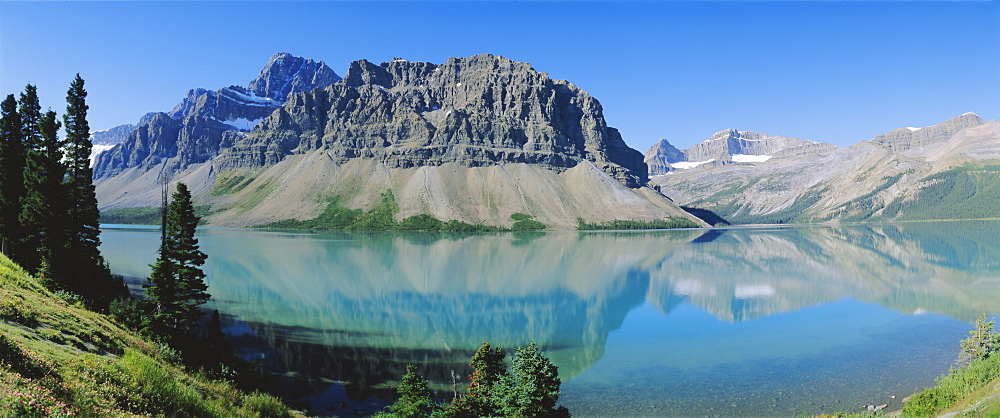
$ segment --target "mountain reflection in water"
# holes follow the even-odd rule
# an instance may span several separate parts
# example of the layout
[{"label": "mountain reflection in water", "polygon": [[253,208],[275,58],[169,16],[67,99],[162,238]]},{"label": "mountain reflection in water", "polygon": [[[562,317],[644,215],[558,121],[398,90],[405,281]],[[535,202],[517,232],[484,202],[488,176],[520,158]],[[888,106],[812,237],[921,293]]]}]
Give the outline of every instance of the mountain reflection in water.
[{"label": "mountain reflection in water", "polygon": [[[465,380],[469,355],[485,340],[511,348],[536,340],[558,367],[564,383],[585,372],[604,356],[610,333],[622,327],[629,313],[646,306],[666,316],[686,305],[708,313],[723,323],[738,323],[846,300],[864,302],[906,314],[931,312],[968,322],[984,312],[1000,312],[1000,222],[950,222],[865,226],[827,226],[658,231],[510,233],[477,235],[353,232],[312,233],[219,229],[200,230],[201,249],[209,255],[206,271],[212,299],[209,304],[224,314],[229,332],[246,355],[287,379],[288,399],[308,399],[313,413],[342,414],[341,405],[369,413],[383,405],[407,363],[418,364],[442,397],[451,397],[452,373]],[[159,239],[157,230],[105,226],[102,250],[116,274],[145,278]]]}]

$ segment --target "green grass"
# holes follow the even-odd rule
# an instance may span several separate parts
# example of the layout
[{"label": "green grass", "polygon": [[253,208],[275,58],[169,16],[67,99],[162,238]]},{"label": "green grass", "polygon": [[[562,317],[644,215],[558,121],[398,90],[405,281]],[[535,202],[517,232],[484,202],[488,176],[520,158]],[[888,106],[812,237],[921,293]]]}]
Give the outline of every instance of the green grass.
[{"label": "green grass", "polygon": [[984,360],[977,360],[965,367],[955,369],[940,379],[936,385],[915,394],[905,403],[902,412],[904,416],[912,416],[916,417],[935,416],[949,410],[963,410],[963,406],[976,404],[978,400],[986,400],[982,406],[993,409],[990,413],[988,409],[974,415],[979,416],[997,416],[1000,412],[997,401],[1000,397],[1000,355],[994,355]]},{"label": "green grass", "polygon": [[670,217],[666,219],[650,221],[614,220],[601,223],[591,223],[585,222],[582,218],[578,218],[578,230],[628,230],[651,229],[697,228],[701,226],[687,218],[679,217]]},{"label": "green grass", "polygon": [[[399,222],[395,221],[395,215],[400,211],[392,192],[388,190],[381,194],[379,204],[371,210],[366,212],[359,209],[349,209],[342,206],[340,197],[332,198],[322,213],[314,219],[306,220],[288,219],[267,224],[260,226],[266,228],[332,230],[372,230],[395,231],[428,231],[451,232],[492,232],[505,231],[506,229],[493,226],[478,224],[470,224],[456,220],[442,221],[428,214],[421,214],[408,217]],[[522,223],[523,227],[546,227],[539,222],[531,220],[529,215],[520,214],[528,217],[527,223]]]},{"label": "green grass", "polygon": [[230,172],[225,172],[217,176],[210,192],[211,196],[218,196],[232,194],[236,193],[242,190],[254,180],[253,176],[237,174]]},{"label": "green grass", "polygon": [[105,315],[86,310],[80,303],[69,302],[50,292],[5,256],[0,255],[0,416],[53,416],[57,415],[106,416],[140,415],[147,416],[288,416],[296,414],[275,397],[260,393],[247,394],[238,390],[228,381],[208,379],[201,373],[190,373],[176,363],[176,354],[121,327]]},{"label": "green grass", "polygon": [[[100,212],[99,222],[102,224],[124,224],[147,225],[161,225],[161,207],[136,207],[134,208],[122,208],[106,210]],[[200,205],[194,207],[195,215],[203,218],[212,213],[210,205]]]}]

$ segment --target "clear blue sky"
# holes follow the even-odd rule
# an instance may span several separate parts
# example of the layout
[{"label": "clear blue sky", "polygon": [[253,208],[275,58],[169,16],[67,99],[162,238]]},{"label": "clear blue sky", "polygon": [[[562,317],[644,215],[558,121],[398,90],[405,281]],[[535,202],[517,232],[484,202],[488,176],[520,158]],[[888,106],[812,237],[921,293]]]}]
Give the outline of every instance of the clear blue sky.
[{"label": "clear blue sky", "polygon": [[642,151],[663,137],[684,149],[719,130],[732,128],[848,145],[901,126],[927,126],[971,110],[986,119],[1000,118],[1000,4],[996,2],[598,2],[359,2],[0,2],[0,94],[19,93],[27,82],[38,86],[44,106],[62,113],[67,85],[78,71],[88,83],[91,126],[96,130],[136,121],[145,112],[170,110],[189,88],[247,85],[274,52],[286,52],[324,61],[341,76],[353,60],[387,61],[394,57],[440,63],[452,56],[492,53],[527,62],[554,78],[570,80],[602,102],[609,125],[619,128],[628,144]]}]

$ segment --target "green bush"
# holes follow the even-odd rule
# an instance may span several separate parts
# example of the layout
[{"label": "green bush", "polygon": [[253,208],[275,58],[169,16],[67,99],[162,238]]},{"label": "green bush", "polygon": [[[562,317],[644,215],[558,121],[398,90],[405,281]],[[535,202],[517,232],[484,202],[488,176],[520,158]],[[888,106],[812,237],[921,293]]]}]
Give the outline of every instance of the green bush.
[{"label": "green bush", "polygon": [[258,391],[246,396],[243,401],[240,416],[287,417],[292,416],[287,407],[276,397]]},{"label": "green bush", "polygon": [[511,230],[514,231],[529,231],[542,230],[546,229],[546,225],[533,219],[532,215],[521,213],[513,213],[510,218],[514,221]]}]

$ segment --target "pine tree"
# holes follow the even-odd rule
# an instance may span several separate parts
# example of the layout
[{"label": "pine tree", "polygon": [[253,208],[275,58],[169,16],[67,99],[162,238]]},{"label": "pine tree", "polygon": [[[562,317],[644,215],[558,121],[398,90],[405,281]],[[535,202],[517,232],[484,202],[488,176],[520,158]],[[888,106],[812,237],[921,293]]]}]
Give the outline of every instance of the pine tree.
[{"label": "pine tree", "polygon": [[433,401],[427,380],[416,372],[416,367],[411,364],[408,364],[400,385],[397,389],[400,399],[388,408],[399,417],[425,417],[429,416],[440,407]]},{"label": "pine tree", "polygon": [[556,403],[560,394],[561,381],[558,376],[558,369],[540,351],[535,342],[531,341],[529,345],[518,349],[513,358],[510,370],[494,385],[493,392],[494,401],[498,403],[500,414],[506,416],[569,416],[568,410],[563,407],[556,408]]},{"label": "pine tree", "polygon": [[87,118],[86,92],[83,79],[77,74],[67,93],[67,108],[64,117],[66,137],[66,186],[68,201],[67,213],[68,231],[69,265],[73,267],[75,274],[66,280],[74,280],[67,286],[72,290],[82,295],[98,307],[105,307],[113,299],[127,294],[120,282],[114,281],[99,248],[100,243],[99,214],[90,164],[90,156],[92,149],[89,124]]},{"label": "pine tree", "polygon": [[21,113],[26,156],[24,181],[25,193],[21,201],[22,205],[19,220],[27,232],[25,243],[25,251],[20,262],[31,271],[35,271],[39,277],[49,285],[58,284],[59,268],[69,268],[63,259],[66,254],[66,196],[63,184],[65,170],[62,164],[62,142],[57,138],[61,123],[57,120],[55,112],[50,110],[41,115],[36,89],[29,85],[22,96]]},{"label": "pine tree", "polygon": [[960,344],[962,349],[959,360],[960,364],[965,365],[977,360],[984,360],[989,357],[995,352],[1000,351],[1000,335],[994,329],[995,320],[991,320],[987,321],[987,316],[984,314],[977,319],[975,328],[969,332],[970,336],[966,339],[962,340]]},{"label": "pine tree", "polygon": [[194,214],[190,193],[184,183],[179,183],[165,214],[164,231],[158,260],[152,267],[152,272],[147,285],[147,294],[155,306],[152,332],[156,335],[164,335],[168,337],[180,336],[190,331],[202,315],[198,308],[210,298],[204,279],[205,275],[200,268],[208,257],[199,250],[198,241],[194,236],[199,220]]},{"label": "pine tree", "polygon": [[494,401],[492,394],[495,383],[508,373],[504,366],[505,353],[502,347],[492,348],[488,342],[484,342],[472,357],[470,362],[473,372],[470,376],[470,381],[466,393],[453,402],[454,414],[462,416],[494,416],[499,414],[498,407]]},{"label": "pine tree", "polygon": [[[37,250],[39,246],[37,231],[32,231],[32,226],[25,218],[25,212],[33,209],[31,200],[37,200],[37,196],[33,196],[36,184],[39,183],[39,176],[34,171],[37,167],[38,155],[43,144],[39,123],[41,116],[41,110],[36,87],[28,84],[20,95],[18,110],[20,118],[22,148],[24,159],[22,174],[22,193],[19,198],[18,222],[21,227],[21,235],[14,245],[15,260],[23,267],[32,272],[36,270],[40,262]],[[29,163],[33,160],[37,163],[33,166]]]},{"label": "pine tree", "polygon": [[13,94],[9,94],[0,106],[0,186],[0,242],[0,251],[14,259],[20,259],[13,250],[16,243],[23,239],[24,232],[19,221],[19,215],[21,211],[21,198],[25,195],[23,174],[25,161],[24,145],[22,141],[22,123],[20,115],[17,110],[17,102]]}]

